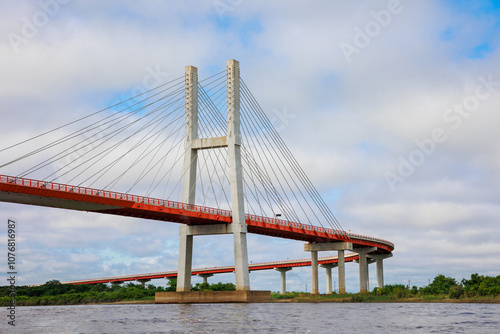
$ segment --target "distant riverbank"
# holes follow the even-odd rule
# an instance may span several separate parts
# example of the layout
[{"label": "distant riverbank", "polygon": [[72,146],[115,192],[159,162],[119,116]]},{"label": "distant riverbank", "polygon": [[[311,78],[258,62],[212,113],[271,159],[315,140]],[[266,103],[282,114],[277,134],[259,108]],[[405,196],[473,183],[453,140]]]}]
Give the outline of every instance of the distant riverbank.
[{"label": "distant riverbank", "polygon": [[[363,294],[329,295],[314,295],[303,293],[295,295],[282,296],[273,292],[270,303],[477,303],[500,304],[500,296],[468,297],[457,299],[453,299],[443,296],[430,296],[418,298],[402,298],[396,299],[386,298],[383,296],[374,296]],[[106,303],[96,303],[99,304],[117,305],[124,304],[154,304],[154,298],[143,300],[131,300]]]},{"label": "distant riverbank", "polygon": [[353,303],[360,302],[383,303],[491,303],[500,304],[500,296],[484,296],[470,297],[450,298],[444,295],[427,295],[419,297],[398,297],[383,295],[374,295],[373,293],[359,294],[348,294],[340,295],[336,294],[328,295],[324,294],[316,295],[305,293],[290,293],[286,295],[281,295],[273,293],[271,297],[271,302],[312,303],[322,303],[326,302],[335,303]]},{"label": "distant riverbank", "polygon": [[[283,296],[276,292],[271,294],[271,303],[322,303],[326,302],[335,303],[354,303],[358,302],[385,303],[403,302],[410,303],[500,303],[500,276],[492,277],[476,274],[472,274],[470,279],[463,279],[459,283],[453,278],[438,274],[428,286],[422,287],[415,286],[411,287],[400,284],[387,285],[382,288],[375,288],[372,292],[349,294],[330,294],[314,295],[302,292],[290,292]],[[155,292],[176,291],[176,280],[170,280],[166,288],[160,286],[136,284],[130,282],[123,285],[90,284],[72,285],[62,284],[58,281],[54,280],[39,286],[0,286],[0,306],[24,306],[98,304],[141,304],[154,303]],[[197,283],[190,288],[194,291],[232,291],[237,287],[232,283],[224,283],[220,282],[215,284],[203,283]]]},{"label": "distant riverbank", "polygon": [[[439,295],[421,297],[403,298],[390,298],[386,296],[374,296],[370,294],[347,294],[341,295],[335,294],[329,295],[323,294],[317,295],[313,295],[309,293],[292,293],[285,295],[281,295],[277,293],[272,293],[271,299],[270,303],[479,303],[500,304],[500,296],[465,297],[457,299],[454,299]],[[154,298],[149,299],[135,300],[128,300],[105,303],[90,303],[93,304],[106,304],[110,305],[129,304],[154,304]]]},{"label": "distant riverbank", "polygon": [[[432,296],[405,298],[389,298],[386,296],[374,296],[370,294],[350,294],[340,295],[336,294],[330,295],[323,294],[317,295],[313,295],[309,293],[292,293],[285,295],[281,295],[277,293],[272,293],[271,299],[270,303],[473,303],[500,304],[500,296],[465,297],[457,299],[454,299],[438,295]],[[66,304],[67,305],[122,305],[145,304],[155,304],[154,296],[149,298],[137,300],[125,300],[109,302],[97,302]],[[36,306],[31,303],[22,303],[16,306]],[[55,305],[62,305],[60,304],[52,304]]]}]

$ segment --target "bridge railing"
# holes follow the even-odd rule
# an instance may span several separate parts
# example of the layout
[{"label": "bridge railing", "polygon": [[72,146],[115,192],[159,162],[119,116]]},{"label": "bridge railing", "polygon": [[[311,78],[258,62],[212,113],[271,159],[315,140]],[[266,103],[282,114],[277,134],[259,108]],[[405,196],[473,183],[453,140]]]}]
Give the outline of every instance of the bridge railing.
[{"label": "bridge railing", "polygon": [[378,241],[390,245],[394,248],[394,244],[386,240],[378,238],[371,237],[350,233],[344,231],[331,229],[313,225],[309,224],[305,224],[289,221],[266,217],[247,214],[246,219],[259,222],[263,222],[281,226],[297,228],[306,230],[313,231],[320,233],[325,233],[331,235],[336,235],[346,239],[349,238],[360,239],[370,241]]},{"label": "bridge railing", "polygon": [[98,196],[115,199],[147,204],[192,211],[201,212],[209,214],[215,214],[228,217],[232,215],[231,211],[227,210],[194,205],[172,201],[153,198],[97,189],[50,182],[38,180],[0,175],[0,182],[9,183],[19,185],[46,189],[66,192],[85,195]]},{"label": "bridge railing", "polygon": [[317,226],[310,224],[304,224],[296,222],[289,221],[266,217],[247,214],[246,219],[274,224],[275,225],[279,225],[283,226],[309,230],[310,231],[316,231],[321,233],[325,233],[338,235],[342,235],[347,234],[343,231],[325,228]]}]

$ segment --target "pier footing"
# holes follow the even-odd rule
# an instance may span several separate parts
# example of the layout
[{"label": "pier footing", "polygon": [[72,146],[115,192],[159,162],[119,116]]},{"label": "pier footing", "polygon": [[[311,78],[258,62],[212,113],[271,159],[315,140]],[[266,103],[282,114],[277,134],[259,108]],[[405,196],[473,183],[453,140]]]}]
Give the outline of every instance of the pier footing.
[{"label": "pier footing", "polygon": [[178,292],[155,292],[155,304],[179,304],[202,303],[253,303],[270,302],[270,291],[260,291],[254,290],[252,291],[200,291]]}]

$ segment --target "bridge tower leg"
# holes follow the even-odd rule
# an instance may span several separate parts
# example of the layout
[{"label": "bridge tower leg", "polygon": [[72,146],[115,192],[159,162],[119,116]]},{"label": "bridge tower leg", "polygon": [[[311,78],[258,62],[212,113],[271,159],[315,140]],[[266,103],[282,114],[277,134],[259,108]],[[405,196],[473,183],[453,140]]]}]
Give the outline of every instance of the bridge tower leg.
[{"label": "bridge tower leg", "polygon": [[243,191],[243,181],[241,157],[240,106],[240,73],[239,62],[235,60],[227,60],[227,140],[229,159],[230,187],[232,214],[232,224],[234,244],[235,269],[236,283],[236,290],[250,290],[250,286],[247,245],[247,237],[246,239],[247,228],[245,218]]},{"label": "bridge tower leg", "polygon": [[[197,150],[193,148],[193,140],[198,138],[198,77],[197,68],[193,66],[187,66],[185,70],[185,140],[184,144],[185,152],[183,171],[184,171],[183,183],[182,202],[188,204],[195,204],[196,177],[197,159]],[[190,291],[191,285],[192,256],[193,246],[193,235],[188,233],[189,226],[182,224],[179,229],[180,239],[179,259],[178,266],[177,292],[181,292]]]}]

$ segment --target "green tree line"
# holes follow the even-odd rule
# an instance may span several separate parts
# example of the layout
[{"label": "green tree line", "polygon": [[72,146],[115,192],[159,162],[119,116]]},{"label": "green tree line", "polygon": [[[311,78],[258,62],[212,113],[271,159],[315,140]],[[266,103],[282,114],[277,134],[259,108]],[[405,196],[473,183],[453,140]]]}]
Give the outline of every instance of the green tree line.
[{"label": "green tree line", "polygon": [[[78,285],[62,284],[56,280],[52,280],[40,286],[17,286],[15,290],[15,299],[16,305],[22,306],[33,305],[66,305],[90,303],[99,303],[114,302],[126,300],[136,300],[153,299],[156,292],[169,291],[176,291],[176,279],[169,281],[166,287],[156,286],[150,283],[145,287],[140,284],[128,283],[121,285],[110,285],[102,283],[94,284],[82,284]],[[235,285],[232,283],[225,283],[219,282],[214,284],[204,283],[192,285],[192,291],[224,291],[235,290]],[[10,286],[0,286],[0,306],[9,306],[12,300]]]},{"label": "green tree line", "polygon": [[450,298],[457,299],[463,297],[495,296],[500,295],[500,275],[495,277],[480,275],[476,273],[471,275],[470,279],[464,279],[460,282],[453,278],[441,274],[436,276],[430,284],[424,287],[419,287],[415,286],[411,287],[401,284],[387,285],[382,288],[375,288],[373,292],[378,295],[389,295],[395,298],[408,298],[422,296],[437,295],[446,296]]}]

